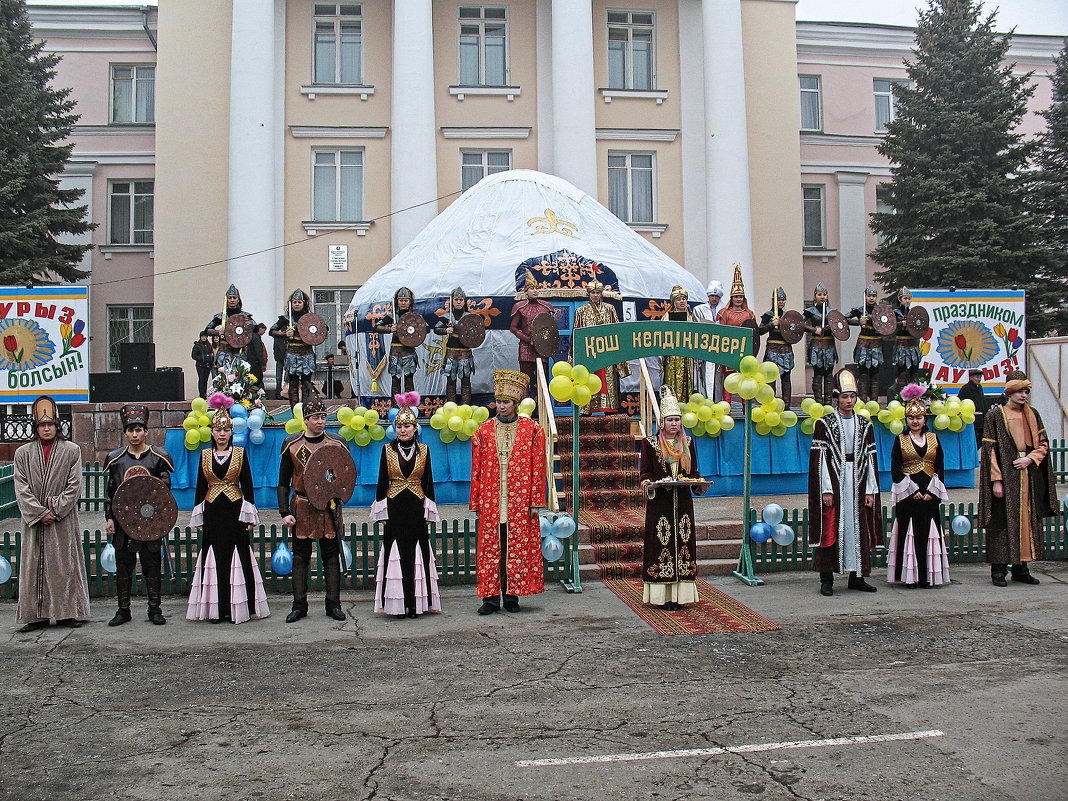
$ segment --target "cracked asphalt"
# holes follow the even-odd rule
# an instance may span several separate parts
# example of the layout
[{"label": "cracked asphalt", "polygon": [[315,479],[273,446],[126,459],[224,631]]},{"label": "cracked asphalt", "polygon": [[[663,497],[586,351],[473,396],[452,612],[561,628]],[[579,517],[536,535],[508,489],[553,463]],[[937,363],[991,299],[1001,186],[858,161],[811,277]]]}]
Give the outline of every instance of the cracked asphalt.
[{"label": "cracked asphalt", "polygon": [[[714,576],[710,582],[782,626],[781,632],[660,637],[599,583],[587,584],[582,595],[568,595],[558,586],[524,603],[522,613],[477,617],[473,587],[443,588],[443,614],[400,620],[373,615],[370,592],[347,592],[345,624],[327,620],[315,595],[310,618],[286,626],[287,597],[271,595],[272,617],[238,626],[186,622],[182,597],[165,598],[166,628],[144,622],[144,598],[135,598],[133,623],[108,629],[114,601],[93,598],[93,622],[82,628],[15,634],[14,603],[0,603],[3,668],[0,677],[0,799],[174,799],[361,799],[477,801],[584,799],[827,799],[936,799],[1060,801],[1068,797],[1064,700],[1068,673],[1068,563],[1035,564],[1042,585],[992,588],[985,565],[954,565],[952,586],[926,591],[891,587],[877,577],[877,595],[838,590],[834,599],[821,598],[811,573],[771,574],[759,589]],[[939,730],[944,736],[923,739],[558,766],[517,766],[517,761],[735,746]]]}]

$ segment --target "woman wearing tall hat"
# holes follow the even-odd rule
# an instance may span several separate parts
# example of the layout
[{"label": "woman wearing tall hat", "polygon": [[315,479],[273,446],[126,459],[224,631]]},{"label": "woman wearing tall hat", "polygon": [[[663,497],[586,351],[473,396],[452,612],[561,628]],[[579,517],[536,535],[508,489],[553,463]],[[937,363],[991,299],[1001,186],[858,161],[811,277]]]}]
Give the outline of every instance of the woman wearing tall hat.
[{"label": "woman wearing tall hat", "polygon": [[251,545],[251,528],[259,522],[250,467],[244,448],[233,445],[232,422],[228,411],[220,408],[212,419],[211,446],[201,451],[194,507],[189,524],[201,530],[201,539],[186,616],[190,620],[242,623],[252,618],[263,618],[270,614],[260,572]]},{"label": "woman wearing tall hat", "polygon": [[414,381],[419,362],[416,348],[405,345],[397,338],[400,317],[415,310],[415,300],[413,291],[407,287],[400,287],[394,295],[392,314],[385,315],[374,327],[379,334],[390,334],[391,338],[386,370],[391,377],[393,396],[414,391]]},{"label": "woman wearing tall hat", "polygon": [[910,588],[927,588],[950,582],[948,559],[942,526],[940,504],[950,502],[944,483],[944,455],[937,436],[926,429],[926,407],[916,398],[908,401],[905,407],[907,430],[895,438],[891,455],[892,495],[895,506],[895,519],[890,538],[887,555],[887,581],[904,583]]},{"label": "woman wearing tall hat", "polygon": [[[687,402],[693,391],[694,360],[688,357],[668,354],[662,357],[662,385],[670,387],[676,397],[682,399],[683,403]],[[688,307],[688,292],[682,287],[677,285],[672,288],[669,298],[669,309],[660,319],[678,322],[694,322],[695,320]]]},{"label": "woman wearing tall hat", "polygon": [[[665,385],[661,389],[661,421],[659,434],[641,441],[640,483],[647,496],[642,577],[644,582],[643,602],[673,611],[685,604],[698,602],[694,509],[692,493],[704,494],[710,484],[701,480],[694,445],[682,426],[680,405],[671,388]],[[657,485],[660,480],[692,479],[693,485]]]},{"label": "woman wearing tall hat", "polygon": [[430,543],[428,522],[440,522],[435,500],[430,449],[418,440],[417,407],[420,400],[418,393],[412,392],[395,396],[399,411],[393,423],[398,437],[382,449],[376,498],[371,507],[371,520],[384,522],[383,540],[378,560],[374,611],[397,616],[415,617],[427,611],[441,612],[434,552]]}]

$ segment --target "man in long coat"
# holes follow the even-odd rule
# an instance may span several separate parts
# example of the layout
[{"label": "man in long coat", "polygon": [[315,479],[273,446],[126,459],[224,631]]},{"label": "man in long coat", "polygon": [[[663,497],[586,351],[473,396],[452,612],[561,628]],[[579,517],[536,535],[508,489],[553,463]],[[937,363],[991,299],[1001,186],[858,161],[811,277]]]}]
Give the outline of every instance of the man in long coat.
[{"label": "man in long coat", "polygon": [[1037,585],[1040,581],[1029,573],[1028,562],[1044,559],[1044,529],[1042,518],[1057,515],[1057,495],[1048,459],[1048,438],[1040,416],[1029,404],[1031,383],[1021,370],[1008,373],[1005,391],[1008,401],[1005,406],[995,406],[986,414],[980,472],[979,525],[986,530],[985,560],[991,565],[992,584],[1005,588],[1009,564],[1012,581]]},{"label": "man in long coat", "polygon": [[528,268],[525,275],[524,288],[525,298],[519,300],[513,305],[510,332],[519,340],[518,355],[519,370],[530,379],[526,395],[532,397],[536,392],[535,364],[539,354],[532,342],[531,329],[534,320],[542,314],[552,315],[555,310],[552,304],[539,298],[539,286],[532,272]]},{"label": "man in long coat", "polygon": [[52,397],[42,396],[33,403],[34,434],[31,441],[19,447],[14,453],[14,484],[17,501],[22,518],[23,536],[19,566],[19,592],[16,621],[24,626],[19,630],[25,632],[47,627],[53,618],[61,625],[76,629],[91,616],[77,505],[82,481],[81,452],[77,445],[66,440],[60,431],[58,409]]},{"label": "man in long coat", "polygon": [[849,573],[848,588],[874,593],[877,589],[863,579],[871,573],[871,548],[882,542],[881,507],[875,442],[873,426],[867,418],[853,413],[857,398],[857,382],[851,371],[844,369],[835,374],[832,395],[837,404],[836,412],[817,420],[810,450],[809,479],[809,542],[813,555],[813,569],[820,574],[822,596],[832,596],[834,573]]},{"label": "man in long coat", "polygon": [[498,612],[502,604],[508,612],[519,612],[519,597],[542,593],[544,586],[538,511],[545,506],[546,486],[545,436],[542,428],[529,418],[517,416],[517,405],[527,389],[527,377],[518,371],[496,370],[494,376],[497,416],[483,423],[472,437],[472,467],[470,509],[478,514],[477,593],[483,602],[477,612],[482,615]]},{"label": "man in long coat", "polygon": [[[619,411],[621,406],[620,378],[630,376],[630,366],[626,361],[616,364],[608,365],[596,371],[602,382],[602,388],[591,400],[590,404],[579,408],[580,414],[587,414],[600,410],[606,413]],[[576,309],[573,328],[612,324],[620,321],[613,305],[603,300],[604,292],[611,289],[595,278],[586,284],[589,302]]]}]

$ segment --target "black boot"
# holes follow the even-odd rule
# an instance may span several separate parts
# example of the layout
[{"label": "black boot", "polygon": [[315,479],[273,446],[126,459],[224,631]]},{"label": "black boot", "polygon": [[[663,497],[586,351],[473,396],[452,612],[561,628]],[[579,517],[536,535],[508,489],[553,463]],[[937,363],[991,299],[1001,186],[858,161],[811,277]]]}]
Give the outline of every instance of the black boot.
[{"label": "black boot", "polygon": [[302,557],[295,555],[293,559],[292,579],[293,603],[292,610],[286,618],[286,623],[293,623],[306,616],[308,610],[307,595],[308,589],[309,567],[307,560]]},{"label": "black boot", "polygon": [[146,576],[146,585],[149,604],[148,611],[148,620],[155,625],[165,625],[166,620],[161,610],[161,592],[162,578],[159,574],[152,576]]},{"label": "black boot", "polygon": [[1040,584],[1040,580],[1031,575],[1028,568],[1027,563],[1013,564],[1011,570],[1011,581],[1032,585],[1036,585]]},{"label": "black boot", "polygon": [[460,385],[460,403],[470,405],[472,396],[472,380],[470,376],[461,379]]},{"label": "black boot", "polygon": [[1006,576],[1008,569],[1008,564],[991,563],[991,576],[992,584],[997,587],[1007,587]]},{"label": "black boot", "polygon": [[858,576],[855,571],[850,573],[847,585],[849,589],[872,593],[877,592],[877,588],[872,585],[868,584],[862,576]]},{"label": "black boot", "polygon": [[326,592],[325,610],[327,616],[335,620],[343,622],[347,619],[345,614],[341,607],[340,598],[341,577],[340,568],[340,559],[339,554],[325,558],[324,563],[324,580]]},{"label": "black boot", "polygon": [[120,566],[116,573],[116,585],[118,609],[114,617],[107,624],[112,627],[120,626],[132,619],[130,608],[132,577],[132,573]]},{"label": "black boot", "polygon": [[824,596],[833,596],[833,586],[834,576],[833,572],[827,571],[820,571],[820,594]]}]

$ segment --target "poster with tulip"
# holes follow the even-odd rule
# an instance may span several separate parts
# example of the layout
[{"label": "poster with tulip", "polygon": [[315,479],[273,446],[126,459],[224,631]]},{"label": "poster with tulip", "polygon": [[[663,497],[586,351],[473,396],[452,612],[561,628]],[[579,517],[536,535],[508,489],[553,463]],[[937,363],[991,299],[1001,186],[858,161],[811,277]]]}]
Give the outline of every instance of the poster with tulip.
[{"label": "poster with tulip", "polygon": [[927,309],[931,326],[920,337],[922,368],[930,370],[932,382],[950,393],[967,382],[969,370],[983,369],[982,385],[986,394],[998,395],[1003,391],[1006,373],[1023,368],[1026,363],[1026,345],[1025,292],[1013,290],[956,289],[950,290],[926,289],[913,291],[913,304]]},{"label": "poster with tulip", "polygon": [[61,403],[89,401],[89,315],[88,286],[27,287],[0,287],[0,393],[5,403],[29,403],[41,395],[49,395]]}]

